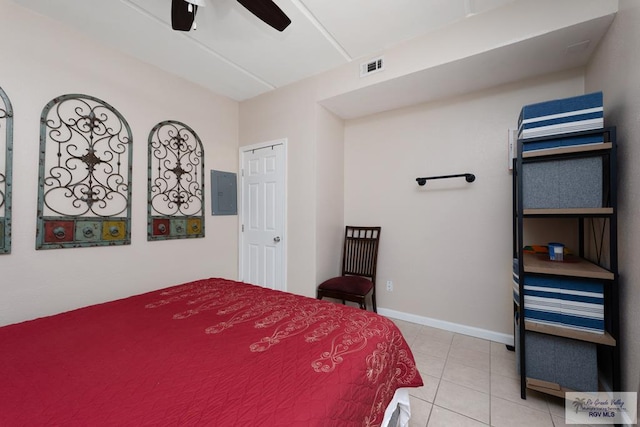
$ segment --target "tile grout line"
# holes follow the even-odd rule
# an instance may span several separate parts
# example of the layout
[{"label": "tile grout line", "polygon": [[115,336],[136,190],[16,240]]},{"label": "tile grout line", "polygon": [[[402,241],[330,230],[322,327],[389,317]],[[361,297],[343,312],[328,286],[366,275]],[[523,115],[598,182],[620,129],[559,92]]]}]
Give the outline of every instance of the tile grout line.
[{"label": "tile grout line", "polygon": [[[436,405],[436,398],[440,391],[445,371],[449,362],[455,363],[451,358],[456,336],[465,336],[464,334],[454,333],[450,341],[445,354],[443,367],[439,377],[438,377],[431,404],[431,409],[426,420],[426,427],[428,427],[429,423],[433,420],[433,410],[439,408],[474,421],[479,422],[476,419],[455,411]],[[512,378],[509,376],[500,374],[496,369],[498,365],[493,363],[494,356],[501,360],[506,359],[497,349],[494,355],[493,349],[495,346],[491,340],[483,340],[489,342],[489,384],[488,388],[489,402],[489,418],[487,426],[491,427],[493,421],[492,405],[494,398],[499,399],[503,399],[493,395],[493,388],[492,386],[493,380],[499,377],[503,378]],[[554,419],[554,415],[552,411],[552,403],[549,396],[544,396],[544,402],[546,405],[546,410],[540,409],[528,405],[520,401],[512,401],[507,398],[506,401],[531,410],[547,414],[551,422],[551,426],[558,427]],[[411,341],[412,344],[418,341],[419,337],[423,336],[424,331],[422,326],[416,333]],[[464,387],[474,390],[474,388]],[[473,348],[468,349],[473,351]],[[558,416],[559,420],[562,417]]]}]

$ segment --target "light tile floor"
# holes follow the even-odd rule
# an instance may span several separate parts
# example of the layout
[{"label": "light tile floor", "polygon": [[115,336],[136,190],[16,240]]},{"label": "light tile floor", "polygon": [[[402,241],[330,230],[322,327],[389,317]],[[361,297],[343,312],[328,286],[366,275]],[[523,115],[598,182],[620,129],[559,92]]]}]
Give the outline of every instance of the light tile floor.
[{"label": "light tile floor", "polygon": [[410,346],[425,385],[411,391],[411,427],[479,427],[483,426],[506,427],[553,427],[564,426],[564,399],[528,390],[526,400],[520,399],[520,384],[515,365],[515,353],[508,351],[503,344],[394,319]]}]

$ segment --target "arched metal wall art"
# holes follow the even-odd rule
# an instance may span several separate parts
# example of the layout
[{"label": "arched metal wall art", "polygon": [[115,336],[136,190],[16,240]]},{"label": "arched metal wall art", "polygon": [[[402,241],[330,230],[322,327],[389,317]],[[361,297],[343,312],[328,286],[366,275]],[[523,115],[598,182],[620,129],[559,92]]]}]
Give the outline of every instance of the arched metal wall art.
[{"label": "arched metal wall art", "polygon": [[13,112],[11,104],[8,97],[1,87],[0,90],[0,195],[0,254],[6,254],[11,252],[11,219],[12,197],[12,161],[13,139]]},{"label": "arched metal wall art", "polygon": [[132,135],[128,123],[118,111],[106,102],[88,95],[68,94],[54,99],[44,107],[41,118],[38,208],[37,249],[117,245],[130,244],[131,220]]},{"label": "arched metal wall art", "polygon": [[204,152],[200,138],[189,126],[177,121],[169,120],[157,124],[150,132],[148,142],[148,241],[205,237],[204,219]]}]

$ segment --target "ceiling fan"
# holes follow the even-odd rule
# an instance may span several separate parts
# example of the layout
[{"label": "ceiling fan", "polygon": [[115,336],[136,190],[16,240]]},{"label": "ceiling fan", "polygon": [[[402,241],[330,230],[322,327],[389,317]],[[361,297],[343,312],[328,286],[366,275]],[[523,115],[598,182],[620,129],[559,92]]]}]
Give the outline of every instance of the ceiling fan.
[{"label": "ceiling fan", "polygon": [[[271,0],[236,0],[244,7],[261,20],[275,29],[281,32],[292,22],[283,11]],[[205,6],[205,0],[172,0],[171,14],[172,28],[179,31],[189,31],[195,28],[194,20],[199,6]]]}]

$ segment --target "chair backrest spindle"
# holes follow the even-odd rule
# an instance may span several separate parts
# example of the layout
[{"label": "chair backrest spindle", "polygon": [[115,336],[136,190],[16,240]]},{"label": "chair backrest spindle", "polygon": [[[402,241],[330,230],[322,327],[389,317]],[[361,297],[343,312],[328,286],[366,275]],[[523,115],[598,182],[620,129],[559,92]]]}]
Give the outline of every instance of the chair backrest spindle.
[{"label": "chair backrest spindle", "polygon": [[376,269],[376,264],[380,231],[381,227],[354,227],[346,226],[343,256],[343,268],[342,275],[356,275],[370,278],[375,281]]}]

